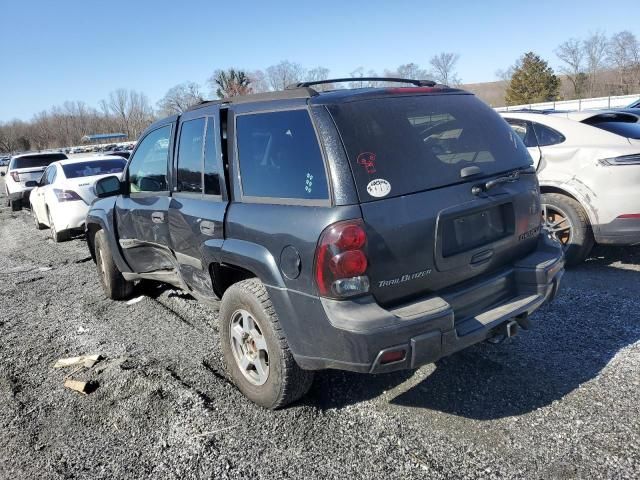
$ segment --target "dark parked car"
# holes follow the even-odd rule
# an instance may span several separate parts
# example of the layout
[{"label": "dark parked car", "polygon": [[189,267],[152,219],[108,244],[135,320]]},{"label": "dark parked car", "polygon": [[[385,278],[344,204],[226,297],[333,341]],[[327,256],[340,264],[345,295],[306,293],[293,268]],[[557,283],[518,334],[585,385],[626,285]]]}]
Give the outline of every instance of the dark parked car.
[{"label": "dark parked car", "polygon": [[318,93],[309,82],[283,91],[236,97],[202,104],[184,113],[156,122],[141,136],[122,177],[106,177],[95,184],[98,196],[87,217],[87,239],[105,293],[114,300],[128,297],[138,279],[155,279],[180,287],[201,301],[220,305],[219,330],[228,373],[246,397],[268,408],[278,408],[303,396],[311,385],[313,370],[332,368],[368,373],[413,369],[488,338],[510,336],[529,325],[529,315],[555,296],[564,270],[562,247],[542,231],[538,182],[525,146],[496,113],[470,93],[425,81],[407,80],[409,87],[347,89]]},{"label": "dark parked car", "polygon": [[130,157],[131,153],[130,151],[122,150],[114,150],[112,151],[106,151],[105,150],[104,155],[112,155],[121,157],[127,159]]}]

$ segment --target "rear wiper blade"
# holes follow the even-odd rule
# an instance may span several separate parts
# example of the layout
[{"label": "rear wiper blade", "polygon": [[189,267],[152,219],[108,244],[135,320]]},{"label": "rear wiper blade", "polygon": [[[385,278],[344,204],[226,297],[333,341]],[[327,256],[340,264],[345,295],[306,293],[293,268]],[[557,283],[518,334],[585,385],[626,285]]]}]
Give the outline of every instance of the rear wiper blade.
[{"label": "rear wiper blade", "polygon": [[488,181],[483,184],[477,185],[472,188],[472,194],[477,195],[481,193],[489,190],[496,186],[506,183],[514,182],[519,180],[521,171],[517,170],[507,175],[493,179]]}]

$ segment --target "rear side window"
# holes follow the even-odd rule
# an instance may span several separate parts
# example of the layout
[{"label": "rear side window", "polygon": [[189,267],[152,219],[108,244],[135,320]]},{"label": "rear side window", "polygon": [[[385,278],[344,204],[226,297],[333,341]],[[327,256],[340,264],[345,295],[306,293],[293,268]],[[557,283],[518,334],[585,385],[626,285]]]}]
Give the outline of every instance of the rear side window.
[{"label": "rear side window", "polygon": [[221,195],[220,184],[220,180],[219,153],[216,144],[216,135],[214,118],[210,117],[207,122],[205,145],[204,172],[204,178],[205,194],[212,195]]},{"label": "rear side window", "polygon": [[566,139],[561,133],[551,128],[536,122],[531,122],[535,131],[539,146],[549,146],[558,144],[563,143]]},{"label": "rear side window", "polygon": [[10,167],[10,169],[21,169],[32,168],[45,167],[55,161],[67,159],[67,156],[63,154],[47,154],[45,155],[41,155],[24,157],[14,158]]},{"label": "rear side window", "polygon": [[638,118],[632,115],[622,114],[606,114],[590,118],[582,122],[593,126],[627,138],[636,139],[640,139],[640,123],[638,123]]},{"label": "rear side window", "polygon": [[124,169],[126,162],[123,158],[122,159],[98,160],[78,163],[68,164],[61,165],[66,178],[74,178],[121,173]]},{"label": "rear side window", "polygon": [[361,201],[374,200],[378,197],[402,195],[461,182],[460,170],[471,165],[478,166],[484,174],[489,175],[531,165],[531,158],[522,142],[509,126],[498,114],[472,95],[425,95],[380,98],[333,105],[329,107],[343,139],[355,178]]},{"label": "rear side window", "polygon": [[252,114],[238,116],[236,121],[237,143],[242,188],[244,196],[296,199],[321,200],[329,198],[326,175],[323,159],[316,135],[307,110],[288,111]]},{"label": "rear side window", "polygon": [[523,120],[515,119],[505,119],[509,124],[514,132],[523,142],[526,147],[537,147],[538,145],[535,133],[531,123]]},{"label": "rear side window", "polygon": [[177,183],[178,191],[202,193],[203,152],[204,140],[205,118],[200,118],[194,120],[183,122],[181,130],[179,143],[178,160]]}]

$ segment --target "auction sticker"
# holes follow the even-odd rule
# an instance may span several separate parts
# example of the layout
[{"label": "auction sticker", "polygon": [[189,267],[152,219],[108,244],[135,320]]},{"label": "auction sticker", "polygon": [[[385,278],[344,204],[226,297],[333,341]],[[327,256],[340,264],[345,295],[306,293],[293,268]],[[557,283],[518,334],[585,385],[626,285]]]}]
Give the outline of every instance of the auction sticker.
[{"label": "auction sticker", "polygon": [[368,183],[367,187],[367,191],[371,196],[376,197],[383,197],[389,194],[391,190],[391,185],[387,180],[383,179],[374,179]]}]

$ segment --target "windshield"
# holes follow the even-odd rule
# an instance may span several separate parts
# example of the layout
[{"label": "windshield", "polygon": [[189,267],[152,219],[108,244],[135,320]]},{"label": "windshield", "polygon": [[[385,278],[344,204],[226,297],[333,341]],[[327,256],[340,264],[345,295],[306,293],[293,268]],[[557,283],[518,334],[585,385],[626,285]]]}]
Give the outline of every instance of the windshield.
[{"label": "windshield", "polygon": [[62,165],[63,172],[67,178],[73,178],[122,173],[127,161],[123,159],[110,159],[108,160],[96,160]]},{"label": "windshield", "polygon": [[522,142],[501,117],[474,96],[455,94],[380,98],[333,105],[329,107],[343,139],[355,178],[361,201],[372,201],[377,197],[402,195],[462,182],[460,170],[471,165],[479,167],[482,174],[489,175],[531,165],[532,160]]},{"label": "windshield", "polygon": [[11,164],[10,169],[21,169],[32,168],[45,167],[55,161],[67,159],[67,156],[64,154],[47,154],[43,155],[38,155],[14,158]]}]

